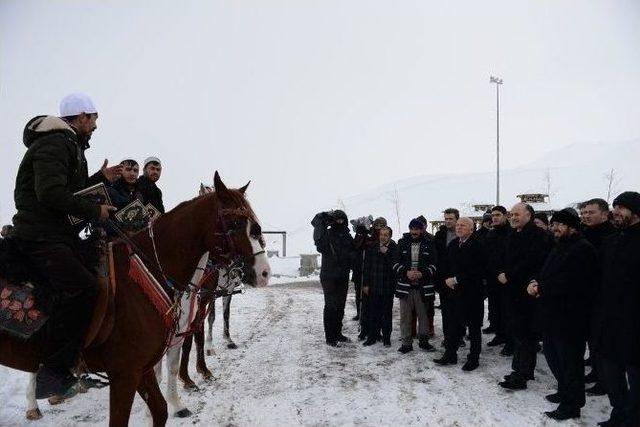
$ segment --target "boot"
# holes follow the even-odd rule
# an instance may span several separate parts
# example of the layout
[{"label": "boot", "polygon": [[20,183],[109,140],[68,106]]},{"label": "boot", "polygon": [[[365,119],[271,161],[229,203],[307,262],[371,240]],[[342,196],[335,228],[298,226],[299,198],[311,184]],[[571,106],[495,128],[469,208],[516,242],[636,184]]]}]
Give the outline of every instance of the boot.
[{"label": "boot", "polygon": [[457,364],[457,355],[452,354],[448,354],[445,352],[441,358],[435,359],[433,360],[436,364],[444,366]]},{"label": "boot", "polygon": [[337,340],[338,342],[349,343],[351,342],[351,339],[347,337],[342,334],[340,334],[337,336]]},{"label": "boot", "polygon": [[488,342],[487,341],[487,346],[490,347],[492,347],[504,344],[506,343],[506,340],[498,335],[496,335],[493,339]]},{"label": "boot", "polygon": [[552,403],[559,404],[561,400],[561,397],[559,393],[557,391],[556,393],[550,394],[545,396],[545,399],[550,402]]},{"label": "boot", "polygon": [[36,399],[43,399],[58,395],[68,397],[73,396],[73,391],[78,380],[69,370],[62,369],[62,370],[53,369],[43,365],[38,371],[36,377]]},{"label": "boot", "polygon": [[398,350],[400,353],[405,354],[411,351],[413,351],[413,349],[412,345],[405,345],[403,344]]},{"label": "boot", "polygon": [[378,340],[374,337],[369,337],[365,342],[364,340],[363,346],[369,346],[374,345],[377,341]]},{"label": "boot", "polygon": [[390,337],[383,337],[383,346],[386,347],[390,347],[391,345]]},{"label": "boot", "polygon": [[506,343],[500,353],[500,355],[508,357],[513,356],[514,352],[514,349],[512,344]]},{"label": "boot", "polygon": [[428,336],[423,336],[419,337],[419,347],[429,352],[431,352],[435,351],[435,347],[434,347],[429,343]]},{"label": "boot", "polygon": [[570,419],[580,418],[580,408],[571,408],[563,407],[561,404],[557,409],[553,411],[548,411],[544,414],[553,419],[558,421],[562,421]]},{"label": "boot", "polygon": [[474,357],[469,357],[466,362],[462,367],[463,372],[464,371],[472,371],[478,368],[479,367],[479,363],[478,358]]},{"label": "boot", "polygon": [[504,388],[512,390],[522,390],[527,388],[527,384],[526,380],[521,379],[515,376],[511,376],[510,378],[505,380],[505,381],[500,382],[499,385]]}]

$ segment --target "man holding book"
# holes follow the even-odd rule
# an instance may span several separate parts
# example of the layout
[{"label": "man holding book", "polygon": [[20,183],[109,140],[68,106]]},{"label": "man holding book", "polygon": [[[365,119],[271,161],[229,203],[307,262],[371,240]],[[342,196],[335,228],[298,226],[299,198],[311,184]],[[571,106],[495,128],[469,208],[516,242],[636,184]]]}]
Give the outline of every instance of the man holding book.
[{"label": "man holding book", "polygon": [[23,141],[27,149],[17,173],[14,196],[17,212],[13,219],[14,227],[11,233],[30,268],[38,276],[47,278],[46,282],[39,284],[47,294],[50,305],[46,344],[43,350],[43,364],[37,374],[36,397],[40,399],[69,392],[77,380],[69,370],[75,365],[93,311],[96,293],[96,278],[84,264],[78,249],[80,225],[70,221],[70,217],[85,221],[105,220],[115,208],[74,194],[80,190],[101,182],[114,181],[122,175],[122,165],[109,167],[106,159],[99,172],[89,177],[85,152],[89,147],[89,140],[96,127],[98,112],[90,98],[83,94],[72,94],[65,97],[60,103],[60,117],[40,115],[30,120],[25,127]]}]

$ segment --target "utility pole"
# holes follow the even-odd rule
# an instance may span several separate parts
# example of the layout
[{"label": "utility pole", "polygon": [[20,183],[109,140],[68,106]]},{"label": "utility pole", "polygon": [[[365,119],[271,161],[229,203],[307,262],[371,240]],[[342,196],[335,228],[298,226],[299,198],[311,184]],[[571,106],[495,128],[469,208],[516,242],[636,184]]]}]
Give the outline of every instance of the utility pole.
[{"label": "utility pole", "polygon": [[496,205],[500,205],[500,141],[499,137],[500,131],[500,123],[499,119],[500,115],[499,104],[499,89],[503,82],[501,78],[490,76],[490,83],[496,85]]}]

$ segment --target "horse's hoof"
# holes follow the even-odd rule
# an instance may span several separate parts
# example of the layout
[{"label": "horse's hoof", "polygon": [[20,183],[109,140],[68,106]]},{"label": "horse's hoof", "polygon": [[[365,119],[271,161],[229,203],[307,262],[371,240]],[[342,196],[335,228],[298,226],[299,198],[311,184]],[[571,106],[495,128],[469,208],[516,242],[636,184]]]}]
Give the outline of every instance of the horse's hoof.
[{"label": "horse's hoof", "polygon": [[26,416],[27,420],[38,420],[42,418],[43,416],[39,408],[34,408],[36,409],[31,409],[26,411]]},{"label": "horse's hoof", "polygon": [[193,415],[191,411],[189,409],[185,408],[180,410],[175,413],[175,416],[179,418],[184,418],[189,417]]},{"label": "horse's hoof", "polygon": [[48,401],[50,405],[57,405],[63,403],[65,400],[64,396],[56,395],[51,397],[50,398],[49,396]]},{"label": "horse's hoof", "polygon": [[213,379],[213,375],[208,369],[202,372],[201,373],[201,374],[204,380],[209,381]]},{"label": "horse's hoof", "polygon": [[238,348],[236,344],[232,342],[230,343],[228,343],[227,346],[228,349],[236,349]]}]

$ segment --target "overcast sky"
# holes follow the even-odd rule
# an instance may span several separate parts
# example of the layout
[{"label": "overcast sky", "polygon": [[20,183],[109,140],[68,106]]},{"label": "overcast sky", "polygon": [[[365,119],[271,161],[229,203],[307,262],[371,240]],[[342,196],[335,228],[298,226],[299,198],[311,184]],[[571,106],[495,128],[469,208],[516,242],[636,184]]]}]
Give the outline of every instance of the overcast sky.
[{"label": "overcast sky", "polygon": [[488,83],[491,73],[504,78],[501,100],[503,167],[508,168],[527,162],[554,148],[580,141],[619,141],[640,137],[640,1],[616,1],[425,1],[270,0],[186,1],[0,1],[0,220],[7,223],[14,210],[12,196],[15,173],[25,149],[21,142],[23,125],[35,114],[57,114],[58,101],[69,92],[86,91],[98,106],[100,117],[88,156],[91,170],[99,167],[104,157],[115,163],[126,157],[160,156],[165,166],[160,183],[169,206],[194,195],[201,181],[210,181],[216,168],[232,187],[253,180],[249,197],[268,228],[286,227],[292,212],[332,206],[336,200],[393,180],[421,174],[493,170],[495,166],[495,87]]}]

